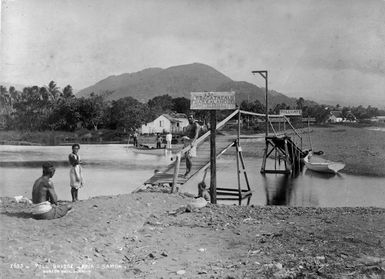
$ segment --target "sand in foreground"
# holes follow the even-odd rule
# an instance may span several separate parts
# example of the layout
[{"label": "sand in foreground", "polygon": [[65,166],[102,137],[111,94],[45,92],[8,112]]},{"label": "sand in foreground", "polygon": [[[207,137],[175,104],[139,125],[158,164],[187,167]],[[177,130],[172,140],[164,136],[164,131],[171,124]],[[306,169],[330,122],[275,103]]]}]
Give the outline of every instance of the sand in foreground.
[{"label": "sand in foreground", "polygon": [[191,199],[179,194],[150,193],[142,192],[136,194],[94,198],[76,203],[73,212],[61,219],[49,221],[38,221],[30,218],[30,209],[27,205],[15,203],[12,199],[2,197],[0,218],[1,230],[1,273],[4,278],[28,278],[45,276],[79,278],[178,278],[182,276],[189,278],[270,278],[322,277],[339,278],[382,278],[385,274],[385,209],[371,208],[340,208],[330,209],[273,207],[229,206],[211,205],[190,213],[171,214],[174,210],[186,205]]}]

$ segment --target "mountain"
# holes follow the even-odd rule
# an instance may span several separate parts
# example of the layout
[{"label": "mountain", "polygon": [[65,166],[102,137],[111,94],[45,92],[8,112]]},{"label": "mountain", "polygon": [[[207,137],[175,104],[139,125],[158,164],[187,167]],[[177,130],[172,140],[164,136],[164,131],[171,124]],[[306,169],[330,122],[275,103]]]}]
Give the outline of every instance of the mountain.
[{"label": "mountain", "polygon": [[[265,89],[244,81],[234,81],[210,66],[198,63],[176,66],[165,69],[157,68],[150,68],[134,73],[127,73],[116,76],[112,76],[100,81],[94,85],[81,90],[76,95],[79,97],[87,97],[93,92],[98,95],[102,95],[109,100],[116,100],[120,98],[130,96],[144,102],[157,96],[167,94],[173,97],[183,97],[190,98],[190,92],[209,91],[235,91],[237,103],[246,100],[252,101],[259,100],[263,105],[265,102]],[[275,91],[269,91],[269,107],[273,107],[277,104],[284,103],[293,107],[296,105],[296,98],[290,98],[283,94]],[[310,103],[306,100],[305,104]]]},{"label": "mountain", "polygon": [[130,96],[142,101],[146,101],[156,96],[167,94],[173,97],[183,97],[190,98],[190,92],[195,91],[213,91],[221,84],[232,81],[231,79],[209,66],[203,64],[195,63],[193,64],[176,66],[165,69],[157,68],[150,68],[134,73],[124,74],[117,76],[111,76],[93,85],[78,92],[77,97],[88,96],[93,92],[96,94],[102,94],[106,95],[107,99],[111,99],[115,100],[124,97]]}]

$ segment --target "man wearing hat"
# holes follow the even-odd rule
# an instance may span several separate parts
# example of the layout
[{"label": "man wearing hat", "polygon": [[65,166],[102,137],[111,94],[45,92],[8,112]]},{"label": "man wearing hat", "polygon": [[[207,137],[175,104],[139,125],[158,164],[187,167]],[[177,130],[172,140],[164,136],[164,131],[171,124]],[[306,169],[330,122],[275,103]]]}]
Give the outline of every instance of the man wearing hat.
[{"label": "man wearing hat", "polygon": [[196,141],[199,136],[200,127],[198,123],[194,120],[193,115],[189,115],[188,118],[189,125],[186,128],[185,136],[181,138],[183,142],[185,147],[190,146],[190,150],[185,153],[186,165],[186,173],[184,174],[185,178],[189,174],[191,170],[192,164],[191,158],[196,156]]},{"label": "man wearing hat", "polygon": [[57,205],[57,197],[52,180],[51,179],[55,172],[55,168],[51,162],[47,162],[42,165],[43,170],[43,174],[40,178],[36,180],[33,186],[32,193],[32,203],[33,201],[32,215],[34,219],[44,219],[48,220],[63,217],[73,207],[70,205]]}]

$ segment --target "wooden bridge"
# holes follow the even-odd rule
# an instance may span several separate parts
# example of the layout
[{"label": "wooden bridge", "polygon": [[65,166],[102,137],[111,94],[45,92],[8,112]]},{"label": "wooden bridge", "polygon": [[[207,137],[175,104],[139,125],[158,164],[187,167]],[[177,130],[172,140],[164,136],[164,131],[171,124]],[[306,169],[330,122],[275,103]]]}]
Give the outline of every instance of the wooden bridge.
[{"label": "wooden bridge", "polygon": [[[199,171],[207,169],[210,165],[210,144],[208,140],[210,135],[210,130],[196,140],[197,150],[197,157],[193,158],[193,164],[190,172],[187,178],[183,175],[186,170],[185,164],[180,162],[185,161],[184,154],[190,150],[190,146],[182,149],[175,157],[175,162],[172,163],[158,173],[154,174],[151,178],[144,182],[144,184],[150,184],[155,185],[164,183],[183,184],[196,175]],[[222,135],[223,134],[218,133],[216,139],[216,153],[218,158],[232,146],[234,145],[234,137]],[[239,112],[235,111],[217,125],[217,130],[219,130],[232,118]]]},{"label": "wooden bridge", "polygon": [[[273,121],[269,121],[271,129],[271,133],[267,132],[265,139],[266,144],[261,173],[288,173],[299,169],[300,158],[304,156],[302,148],[302,138],[286,117],[279,115],[269,115],[267,119],[272,119],[281,118],[287,124],[282,131],[273,126]],[[251,190],[247,175],[240,145],[240,119],[241,114],[265,118],[265,114],[261,114],[239,110],[233,112],[222,121],[217,124],[216,145],[216,157],[218,158],[230,148],[235,146],[236,150],[238,174],[238,188],[217,188],[217,200],[239,200],[239,204],[243,199],[251,197]],[[184,176],[186,169],[184,161],[184,154],[190,150],[190,146],[183,148],[176,156],[174,161],[162,170],[144,182],[144,185],[156,185],[168,183],[172,186],[172,192],[176,190],[176,185],[182,185],[188,182],[192,178],[200,173],[206,175],[206,172],[210,165],[210,144],[208,140],[211,131],[209,131],[196,140],[197,149],[197,157],[193,157],[193,163],[191,171],[187,177]],[[220,131],[228,121],[238,115],[238,132],[236,136],[231,136],[220,133]],[[285,170],[278,170],[276,164],[273,170],[266,170],[266,159],[272,156],[274,150],[275,161],[283,159],[285,163]],[[243,190],[240,182],[242,173],[246,183],[246,188]],[[287,131],[291,130],[291,134]]]}]

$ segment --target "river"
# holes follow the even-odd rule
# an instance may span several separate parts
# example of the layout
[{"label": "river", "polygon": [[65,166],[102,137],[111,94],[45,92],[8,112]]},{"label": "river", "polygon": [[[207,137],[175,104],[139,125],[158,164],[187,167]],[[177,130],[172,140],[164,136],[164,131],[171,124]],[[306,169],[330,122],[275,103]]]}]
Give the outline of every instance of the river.
[{"label": "river", "polygon": [[[261,175],[259,171],[261,166],[261,159],[246,157],[245,162],[247,173],[253,193],[251,203],[257,205],[278,205],[328,207],[357,206],[368,206],[385,207],[385,178],[358,176],[343,174],[332,175],[316,173],[306,169],[298,176],[294,178],[280,174],[271,174]],[[170,163],[170,157],[135,153],[124,145],[114,144],[110,145],[82,145],[79,152],[81,159],[84,163],[83,172],[86,186],[79,191],[79,198],[84,199],[95,196],[124,194],[132,192],[154,173],[154,169],[160,169]],[[72,151],[70,146],[20,146],[0,145],[0,196],[13,196],[22,195],[30,198],[33,183],[41,174],[41,162],[46,161],[51,161],[58,167],[53,178],[56,191],[60,200],[70,200],[69,169],[67,162],[68,154]],[[236,164],[234,156],[225,155],[217,161],[217,180],[218,187],[237,187]],[[189,185],[181,190],[196,194],[196,185],[202,177],[197,177]],[[209,175],[205,182],[209,185]],[[242,180],[243,188],[246,183]]]}]

